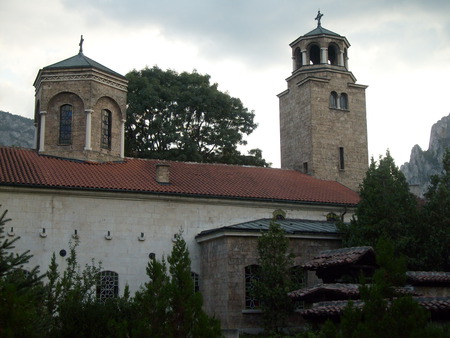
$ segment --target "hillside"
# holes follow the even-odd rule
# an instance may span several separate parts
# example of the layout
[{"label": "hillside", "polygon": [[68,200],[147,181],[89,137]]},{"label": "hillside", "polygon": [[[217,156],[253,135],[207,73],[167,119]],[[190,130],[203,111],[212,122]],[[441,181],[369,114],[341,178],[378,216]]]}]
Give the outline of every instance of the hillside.
[{"label": "hillside", "polygon": [[11,146],[27,148],[32,148],[34,141],[34,121],[31,119],[16,115],[11,114],[0,110],[0,145],[5,146]]},{"label": "hillside", "polygon": [[441,174],[443,167],[442,160],[446,148],[450,147],[450,114],[434,124],[431,129],[429,146],[427,150],[423,151],[419,145],[415,145],[412,149],[409,162],[404,163],[399,169],[404,173],[407,180],[411,187],[412,192],[419,196],[423,196],[428,187],[430,178],[432,175]]}]

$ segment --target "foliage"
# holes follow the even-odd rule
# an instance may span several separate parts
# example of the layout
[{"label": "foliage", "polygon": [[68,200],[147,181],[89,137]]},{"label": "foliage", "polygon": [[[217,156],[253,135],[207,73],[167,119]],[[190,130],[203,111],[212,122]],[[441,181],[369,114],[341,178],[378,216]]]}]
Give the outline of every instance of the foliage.
[{"label": "foliage", "polygon": [[280,225],[272,221],[267,232],[262,234],[258,241],[259,265],[261,266],[259,279],[255,282],[255,290],[256,296],[260,301],[264,326],[266,331],[272,333],[277,333],[285,326],[285,322],[289,314],[293,313],[294,307],[294,303],[287,295],[288,292],[293,290],[296,286],[291,278],[290,269],[293,263],[293,255],[288,253],[289,245],[289,241]]},{"label": "foliage", "polygon": [[31,256],[28,251],[20,254],[14,254],[9,251],[14,249],[14,243],[20,239],[18,236],[11,240],[5,238],[4,231],[5,224],[12,220],[6,217],[7,209],[0,216],[0,320],[0,337],[7,337],[21,336],[26,337],[38,337],[45,331],[41,319],[43,300],[42,284],[41,280],[43,276],[39,275],[38,266],[29,271],[23,270],[23,265],[29,262]]},{"label": "foliage", "polygon": [[218,90],[218,84],[210,84],[210,76],[200,74],[195,71],[191,73],[183,72],[179,74],[172,70],[164,71],[155,66],[151,68],[145,68],[139,71],[133,70],[126,75],[129,81],[127,119],[125,127],[126,137],[126,152],[128,156],[199,162],[215,162],[269,166],[262,157],[259,149],[252,150],[248,155],[243,155],[237,150],[237,146],[247,144],[242,135],[249,135],[257,126],[254,122],[254,113],[245,108],[240,100]]},{"label": "foliage", "polygon": [[409,296],[401,296],[395,295],[395,286],[403,285],[406,267],[404,258],[395,256],[393,243],[385,239],[380,239],[376,248],[378,269],[374,275],[372,285],[363,285],[360,289],[363,306],[358,306],[350,301],[343,314],[339,326],[334,326],[330,321],[323,327],[319,337],[344,337],[353,338],[366,337],[370,338],[425,337],[444,337],[444,331],[428,325],[429,313]]},{"label": "foliage", "polygon": [[429,188],[425,195],[425,199],[426,203],[422,213],[421,222],[413,235],[415,239],[414,247],[420,248],[420,255],[418,255],[415,263],[417,267],[433,270],[437,270],[450,271],[450,171],[450,149],[447,149],[444,155],[443,162],[443,170],[442,174],[431,177],[431,183]]},{"label": "foliage", "polygon": [[167,274],[167,266],[164,259],[160,262],[153,258],[148,264],[147,271],[150,280],[141,291],[136,294],[136,307],[143,310],[138,321],[138,329],[134,333],[138,336],[167,337],[221,337],[220,323],[217,319],[209,317],[202,309],[202,298],[200,293],[194,291],[194,284],[191,274],[191,264],[188,249],[180,231],[175,237],[175,242],[171,254],[167,259],[170,275]]}]

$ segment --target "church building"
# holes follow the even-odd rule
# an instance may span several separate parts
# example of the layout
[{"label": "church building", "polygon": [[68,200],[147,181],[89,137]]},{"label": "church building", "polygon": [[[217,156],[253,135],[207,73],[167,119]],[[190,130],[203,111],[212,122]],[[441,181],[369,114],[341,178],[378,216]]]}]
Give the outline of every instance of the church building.
[{"label": "church building", "polygon": [[36,149],[0,147],[0,204],[12,220],[5,231],[6,238],[21,237],[14,249],[18,252],[29,250],[32,256],[30,267],[40,265],[41,272],[47,270],[52,254],[56,254],[58,264],[64,268],[70,242],[78,241],[77,253],[80,266],[101,260],[102,269],[98,297],[112,297],[122,294],[125,286],[129,286],[132,293],[147,281],[146,266],[150,257],[167,257],[172,249],[174,235],[181,230],[189,249],[196,289],[203,294],[205,310],[220,319],[225,334],[231,336],[261,328],[261,314],[250,292],[251,282],[258,267],[257,239],[274,218],[286,230],[295,258],[294,270],[298,270],[305,285],[313,285],[319,282],[314,273],[303,272],[298,268],[321,251],[340,248],[341,242],[335,222],[338,218],[349,221],[359,200],[356,189],[367,169],[367,138],[365,114],[365,86],[359,85],[348,68],[347,59],[349,44],[346,38],[323,28],[319,19],[317,28],[291,42],[294,70],[287,80],[288,89],[280,94],[281,168],[271,168],[167,161],[126,157],[124,153],[124,128],[127,98],[127,78],[84,55],[81,40],[79,54],[39,70],[34,85],[36,90],[35,101]]}]

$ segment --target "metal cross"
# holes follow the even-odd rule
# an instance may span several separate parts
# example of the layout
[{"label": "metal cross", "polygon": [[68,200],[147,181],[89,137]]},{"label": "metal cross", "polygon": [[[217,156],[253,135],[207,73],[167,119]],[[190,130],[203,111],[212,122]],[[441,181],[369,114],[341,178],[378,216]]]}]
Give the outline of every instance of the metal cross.
[{"label": "metal cross", "polygon": [[318,21],[318,26],[321,26],[321,19],[323,15],[323,14],[320,13],[320,10],[319,10],[317,15],[315,19],[316,20]]},{"label": "metal cross", "polygon": [[83,46],[82,46],[84,41],[83,36],[82,34],[81,36],[79,46],[80,46],[79,53],[82,53],[83,51]]}]

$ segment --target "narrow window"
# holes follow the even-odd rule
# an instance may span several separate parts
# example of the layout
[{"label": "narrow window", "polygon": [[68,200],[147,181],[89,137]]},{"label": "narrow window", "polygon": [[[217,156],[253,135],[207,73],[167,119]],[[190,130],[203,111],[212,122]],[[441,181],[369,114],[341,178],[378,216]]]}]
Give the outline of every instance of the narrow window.
[{"label": "narrow window", "polygon": [[260,269],[260,265],[250,265],[245,267],[245,309],[257,309],[260,307],[260,303],[255,294],[255,287],[254,282],[259,280]]},{"label": "narrow window", "polygon": [[344,170],[345,169],[344,152],[344,147],[339,147],[339,168],[340,170]]},{"label": "narrow window", "polygon": [[320,47],[317,45],[312,45],[309,49],[310,64],[315,65],[320,64]]},{"label": "narrow window", "polygon": [[191,272],[191,276],[193,280],[194,288],[194,292],[199,292],[199,274],[195,273],[196,272]]},{"label": "narrow window", "polygon": [[348,97],[346,93],[341,93],[340,98],[340,108],[343,109],[348,109]]},{"label": "narrow window", "polygon": [[336,92],[334,91],[330,93],[330,100],[329,105],[330,103],[330,108],[337,108],[337,100],[338,96]]},{"label": "narrow window", "polygon": [[72,105],[66,104],[60,107],[60,131],[59,144],[64,145],[70,145],[71,143],[72,129],[72,122],[73,110]]},{"label": "narrow window", "polygon": [[308,162],[304,162],[303,165],[303,172],[306,174],[308,174]]},{"label": "narrow window", "polygon": [[337,50],[336,46],[332,45],[331,44],[328,48],[328,64],[333,65],[337,65]]},{"label": "narrow window", "polygon": [[111,112],[108,110],[104,109],[103,111],[102,109],[102,120],[101,141],[101,147],[106,149],[110,149],[111,147],[111,122],[112,117],[111,116]]},{"label": "narrow window", "polygon": [[112,271],[100,271],[100,277],[97,286],[96,291],[97,297],[100,301],[104,301],[109,298],[115,298],[118,296],[119,288],[119,277],[117,273]]}]

